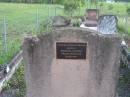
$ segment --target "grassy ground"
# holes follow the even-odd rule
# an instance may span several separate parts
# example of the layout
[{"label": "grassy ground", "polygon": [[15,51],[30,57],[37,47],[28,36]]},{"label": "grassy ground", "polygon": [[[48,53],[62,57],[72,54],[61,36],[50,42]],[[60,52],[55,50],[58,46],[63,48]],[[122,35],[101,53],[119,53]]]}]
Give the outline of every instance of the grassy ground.
[{"label": "grassy ground", "polygon": [[129,7],[130,7],[130,3],[99,3],[98,6],[104,11],[100,12],[103,14],[107,13],[108,14],[114,14],[120,16],[118,15],[122,16],[127,15],[126,9]]},{"label": "grassy ground", "polygon": [[[10,92],[10,95],[9,93],[10,96],[6,96],[7,97],[24,97],[26,92],[26,87],[24,73],[25,68],[24,70],[24,66],[22,63],[21,66],[19,68],[12,77],[9,82],[6,83],[4,87],[2,92],[5,94],[4,95],[8,94],[6,93],[4,93],[5,92],[11,90],[9,91],[13,91],[14,89],[15,93],[15,96],[11,96],[12,94],[14,94]],[[4,97],[3,95],[2,97]]]},{"label": "grassy ground", "polygon": [[[68,16],[68,14],[65,14],[64,11],[63,6],[59,5],[54,5],[36,4],[27,4],[9,3],[0,3],[0,64],[3,64],[10,60],[16,52],[18,52],[22,43],[23,37],[26,36],[24,35],[29,33],[33,34],[37,34],[41,23],[42,22],[52,16],[59,15],[64,15]],[[130,3],[118,3],[114,4],[98,3],[98,5],[97,7],[101,9],[100,12],[100,14],[113,14],[118,16],[119,18],[119,28],[122,33],[127,32],[126,29],[124,18],[127,14],[126,10],[129,6],[130,8]],[[3,21],[4,17],[6,21],[7,35],[7,48],[8,52],[6,54],[3,50],[2,37],[2,33],[4,29],[3,22]],[[96,8],[96,6],[92,5],[93,6],[87,5],[82,7],[78,10],[72,15],[78,16],[77,15],[83,16],[86,8]],[[130,23],[130,18],[128,18],[128,26]],[[129,33],[130,32],[130,28],[128,28]]]},{"label": "grassy ground", "polygon": [[[20,45],[22,44],[23,37],[26,36],[24,35],[29,33],[33,34],[37,34],[38,32],[37,28],[38,29],[41,29],[39,25],[40,24],[47,19],[52,16],[59,15],[65,15],[67,16],[69,14],[65,14],[63,10],[63,6],[57,5],[50,5],[32,4],[22,4],[4,3],[0,3],[0,64],[3,64],[10,61],[9,60],[15,55],[16,51],[17,53],[20,49]],[[126,10],[128,6],[129,7],[130,7],[130,3],[123,3],[113,4],[99,3],[97,8],[101,8],[100,14],[113,14],[118,16],[119,18],[119,28],[122,33],[126,32],[126,28],[124,18],[127,14]],[[22,88],[20,95],[23,94],[25,87],[21,87],[24,82],[23,73],[24,70],[23,67],[21,67],[11,80],[7,85],[5,90],[9,88],[13,89]],[[7,53],[3,52],[2,43],[3,22],[3,21],[3,19],[5,16],[7,28],[7,45],[8,51]],[[73,15],[80,15],[80,16],[84,15],[85,10],[86,8],[90,8],[90,6],[85,6],[87,7],[81,7],[80,10],[76,11]],[[128,20],[128,25],[130,24],[130,20]],[[91,6],[91,8],[94,8],[96,6]],[[128,30],[130,30],[129,28]]]},{"label": "grassy ground", "polygon": [[[4,3],[0,3],[0,64],[3,64],[11,59],[15,53],[19,50],[20,45],[22,44],[23,36],[25,36],[25,34],[29,33],[33,34],[32,33],[36,34],[38,32],[37,30],[41,22],[42,22],[48,18],[52,16],[63,14],[63,7],[58,5],[50,5],[32,4],[22,4]],[[2,35],[4,26],[3,25],[3,18],[5,17],[7,29],[7,52],[6,54],[3,50],[2,41]]]}]

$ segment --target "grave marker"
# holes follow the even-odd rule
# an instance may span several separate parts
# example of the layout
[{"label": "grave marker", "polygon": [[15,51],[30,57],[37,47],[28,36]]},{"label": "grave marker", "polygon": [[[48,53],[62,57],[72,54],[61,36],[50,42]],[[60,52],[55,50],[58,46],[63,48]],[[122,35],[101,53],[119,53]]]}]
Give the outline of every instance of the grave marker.
[{"label": "grave marker", "polygon": [[97,33],[87,29],[77,28],[71,28],[65,27],[67,28],[63,28],[56,30],[55,30],[51,33],[50,33],[36,37],[26,37],[23,46],[23,52],[24,60],[26,64],[26,75],[27,93],[26,97],[116,97],[116,88],[118,81],[119,76],[120,58],[120,45],[121,41],[120,37],[119,37],[115,35],[105,35]]}]

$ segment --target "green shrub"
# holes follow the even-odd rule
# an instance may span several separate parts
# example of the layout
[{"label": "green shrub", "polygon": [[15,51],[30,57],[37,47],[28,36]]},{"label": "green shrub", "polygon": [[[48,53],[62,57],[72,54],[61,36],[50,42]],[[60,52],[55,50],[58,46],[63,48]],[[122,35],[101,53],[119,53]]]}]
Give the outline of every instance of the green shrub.
[{"label": "green shrub", "polygon": [[101,2],[99,6],[102,7],[105,5],[102,3]]},{"label": "green shrub", "polygon": [[81,21],[77,19],[72,19],[71,22],[74,28],[75,27],[79,27],[81,23]]},{"label": "green shrub", "polygon": [[76,9],[77,11],[77,9],[79,6],[79,4],[74,0],[69,0],[69,3],[68,0],[65,0],[64,4],[64,8],[65,12],[71,15],[71,17],[73,13]]},{"label": "green shrub", "polygon": [[56,4],[63,4],[64,1],[62,0],[54,0],[53,2]]},{"label": "green shrub", "polygon": [[81,7],[79,6],[83,6],[85,3],[85,1],[83,0],[68,0],[70,1],[66,0],[64,2],[64,8],[65,12],[71,15],[71,17],[73,13],[79,8]]},{"label": "green shrub", "polygon": [[113,5],[109,5],[108,8],[108,10],[112,10],[113,9]]},{"label": "green shrub", "polygon": [[126,10],[127,13],[130,17],[130,8],[129,6]]},{"label": "green shrub", "polygon": [[125,27],[121,24],[119,24],[118,27],[117,27],[119,32],[121,33],[125,33],[126,32]]},{"label": "green shrub", "polygon": [[42,22],[41,21],[40,27],[38,33],[48,32],[52,31],[52,19],[48,19],[46,20]]}]

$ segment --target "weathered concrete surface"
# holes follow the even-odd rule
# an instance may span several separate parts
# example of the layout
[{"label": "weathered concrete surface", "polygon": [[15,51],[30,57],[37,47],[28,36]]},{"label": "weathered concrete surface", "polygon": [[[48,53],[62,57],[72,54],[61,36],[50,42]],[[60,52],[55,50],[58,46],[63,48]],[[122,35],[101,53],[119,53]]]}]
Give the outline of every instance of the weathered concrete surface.
[{"label": "weathered concrete surface", "polygon": [[70,25],[70,20],[68,20],[62,16],[54,16],[52,20],[54,22],[52,23],[54,27],[65,27]]},{"label": "weathered concrete surface", "polygon": [[[121,41],[119,37],[115,36],[96,34],[96,33],[89,30],[84,29],[80,28],[64,28],[52,32],[48,34],[42,35],[38,37],[27,37],[24,42],[23,47],[23,54],[26,65],[26,73],[27,93],[27,97],[115,97],[116,95],[116,88],[118,81],[119,74],[120,50],[120,45]],[[56,59],[56,42],[74,42],[78,43],[81,42],[86,43],[88,44],[86,53],[87,57],[86,60],[82,60],[62,59]]]}]

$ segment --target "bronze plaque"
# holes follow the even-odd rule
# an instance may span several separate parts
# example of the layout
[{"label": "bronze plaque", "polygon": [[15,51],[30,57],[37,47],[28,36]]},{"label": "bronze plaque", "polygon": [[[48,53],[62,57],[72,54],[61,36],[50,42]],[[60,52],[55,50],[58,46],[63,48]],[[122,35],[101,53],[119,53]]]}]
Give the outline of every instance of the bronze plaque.
[{"label": "bronze plaque", "polygon": [[56,53],[57,59],[86,59],[86,53],[87,47],[87,43],[69,43],[61,42],[57,42],[56,45]]}]

